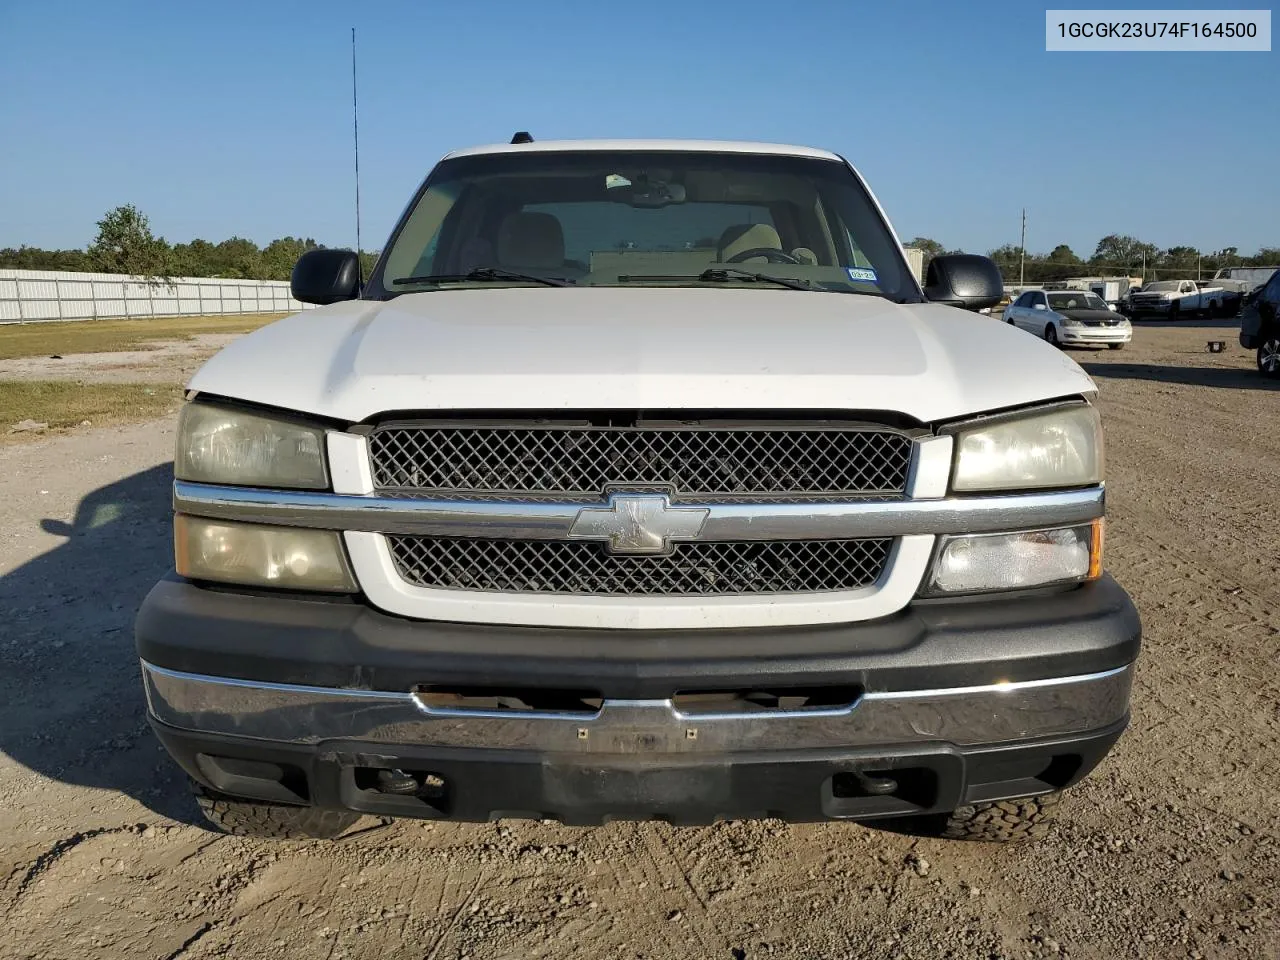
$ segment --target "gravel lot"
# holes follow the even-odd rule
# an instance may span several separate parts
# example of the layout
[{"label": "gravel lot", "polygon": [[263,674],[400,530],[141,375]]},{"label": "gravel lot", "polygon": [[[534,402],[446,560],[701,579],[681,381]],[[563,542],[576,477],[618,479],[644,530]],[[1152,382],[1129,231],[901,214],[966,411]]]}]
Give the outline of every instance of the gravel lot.
[{"label": "gravel lot", "polygon": [[121,382],[152,382],[184,384],[209,356],[237,338],[236,334],[207,333],[193,335],[190,339],[151,341],[138,349],[53,356],[37,356],[0,359],[0,380],[71,380],[100,383]]},{"label": "gravel lot", "polygon": [[[618,824],[591,831],[524,822],[478,825],[364,822],[340,842],[271,844],[221,836],[203,829],[182,782],[147,730],[132,648],[131,617],[143,595],[169,564],[168,493],[171,422],[90,431],[0,448],[0,852],[0,958],[383,957],[448,958],[751,957],[965,958],[1280,957],[1280,432],[1280,388],[1259,378],[1230,327],[1140,325],[1129,350],[1074,353],[1099,382],[1109,444],[1108,566],[1136,597],[1147,630],[1130,731],[1104,765],[1064,801],[1060,826],[1040,845],[1006,848],[916,840],[851,824],[736,823],[682,831],[658,824]],[[1223,355],[1204,352],[1210,338],[1227,340]]]}]

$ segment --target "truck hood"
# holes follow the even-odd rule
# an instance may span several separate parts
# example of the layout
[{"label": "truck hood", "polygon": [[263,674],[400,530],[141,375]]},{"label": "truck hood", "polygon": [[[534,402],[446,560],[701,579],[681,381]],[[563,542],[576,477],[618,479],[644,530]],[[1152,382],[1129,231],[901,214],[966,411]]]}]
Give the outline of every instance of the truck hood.
[{"label": "truck hood", "polygon": [[447,290],[403,295],[389,301],[353,301],[299,313],[238,339],[206,363],[189,383],[189,389],[354,423],[394,410],[763,409],[894,411],[928,422],[1095,391],[1092,380],[1062,352],[996,319],[936,304],[897,305],[879,297],[752,288],[521,288]]}]

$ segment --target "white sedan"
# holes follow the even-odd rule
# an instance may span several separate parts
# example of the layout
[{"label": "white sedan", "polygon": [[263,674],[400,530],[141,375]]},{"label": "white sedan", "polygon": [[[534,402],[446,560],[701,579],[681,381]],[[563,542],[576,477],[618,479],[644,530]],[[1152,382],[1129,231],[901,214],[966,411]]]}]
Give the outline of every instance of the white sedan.
[{"label": "white sedan", "polygon": [[1003,311],[1003,320],[1030,332],[1055,345],[1105,345],[1112,349],[1120,349],[1132,340],[1132,327],[1128,319],[1110,309],[1102,299],[1092,292],[1074,290],[1060,291],[1025,291]]}]

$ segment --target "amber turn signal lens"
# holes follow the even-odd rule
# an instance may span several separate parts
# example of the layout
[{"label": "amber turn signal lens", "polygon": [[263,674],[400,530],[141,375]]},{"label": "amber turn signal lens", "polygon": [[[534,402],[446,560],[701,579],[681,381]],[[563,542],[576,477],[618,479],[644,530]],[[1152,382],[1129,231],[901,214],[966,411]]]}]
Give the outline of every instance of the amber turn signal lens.
[{"label": "amber turn signal lens", "polygon": [[1092,528],[1090,548],[1090,563],[1086,580],[1096,580],[1101,576],[1103,569],[1104,529],[1106,524],[1102,517],[1092,521]]}]

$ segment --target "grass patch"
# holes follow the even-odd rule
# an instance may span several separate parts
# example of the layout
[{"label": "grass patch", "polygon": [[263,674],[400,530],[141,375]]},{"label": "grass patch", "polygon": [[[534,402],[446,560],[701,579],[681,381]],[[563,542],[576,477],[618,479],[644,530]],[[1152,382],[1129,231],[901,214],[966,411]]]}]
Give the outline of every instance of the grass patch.
[{"label": "grass patch", "polygon": [[47,322],[0,325],[0,359],[120,351],[144,348],[151,341],[189,339],[197,334],[216,333],[234,334],[249,332],[280,318],[286,314],[245,314],[245,315]]},{"label": "grass patch", "polygon": [[79,383],[71,381],[10,381],[0,381],[0,441],[40,437],[40,432],[10,433],[11,427],[24,420],[33,420],[47,424],[50,430],[76,426],[86,420],[97,426],[157,418],[180,403],[183,393],[182,387],[176,385],[141,383]]}]

